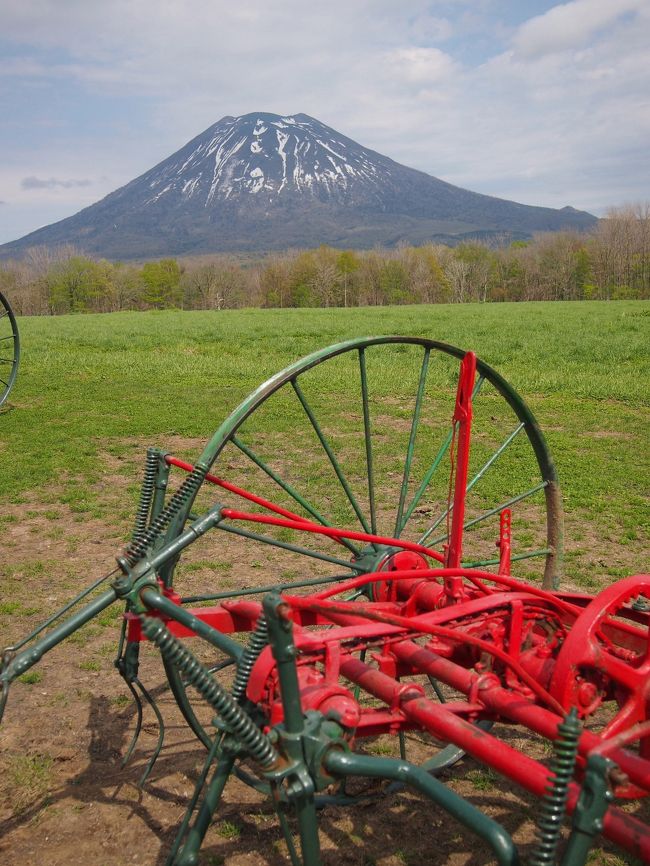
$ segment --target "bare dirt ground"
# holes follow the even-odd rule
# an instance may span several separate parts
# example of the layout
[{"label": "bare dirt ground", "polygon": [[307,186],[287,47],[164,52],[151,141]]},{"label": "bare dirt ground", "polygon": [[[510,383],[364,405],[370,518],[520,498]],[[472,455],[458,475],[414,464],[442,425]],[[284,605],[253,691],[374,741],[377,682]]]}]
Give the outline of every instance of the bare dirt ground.
[{"label": "bare dirt ground", "polygon": [[[89,866],[163,866],[203,761],[203,750],[186,727],[168,691],[157,653],[145,650],[141,678],[158,701],[166,723],[165,748],[143,790],[137,785],[159,733],[151,710],[146,708],[144,729],[130,764],[120,766],[135,723],[134,705],[112,664],[120,620],[108,615],[53,651],[34,670],[34,678],[12,686],[2,730],[0,790],[0,862],[5,866],[66,866],[77,862]],[[108,522],[58,505],[56,511],[35,501],[7,507],[18,519],[6,525],[4,548],[12,564],[3,581],[0,629],[2,645],[10,644],[95,577],[112,568],[127,525],[117,517]],[[320,822],[324,864],[393,866],[426,863],[454,866],[483,866],[493,861],[478,839],[427,800],[403,790],[350,808],[332,807],[322,810]],[[233,778],[227,787],[224,800],[200,856],[202,866],[266,864],[276,866],[290,862],[270,801]],[[525,853],[530,850],[539,803],[467,757],[444,777],[456,791],[506,826]],[[218,584],[257,585],[268,581],[274,558],[235,551],[230,570],[214,576]],[[125,500],[127,485],[137,482],[139,459],[108,461],[102,487],[107,502]],[[548,749],[521,732],[504,729],[500,734],[531,755],[548,755]],[[593,853],[592,863],[613,866],[634,861],[605,845]],[[426,746],[415,742],[409,756],[416,760],[426,757]],[[396,743],[375,745],[375,752],[397,754]],[[199,560],[195,575],[210,572]]]}]

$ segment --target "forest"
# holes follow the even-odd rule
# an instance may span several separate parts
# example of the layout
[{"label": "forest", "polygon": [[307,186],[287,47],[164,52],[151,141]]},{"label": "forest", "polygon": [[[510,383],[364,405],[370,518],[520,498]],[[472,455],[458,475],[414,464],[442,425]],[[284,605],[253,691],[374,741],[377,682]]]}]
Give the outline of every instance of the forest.
[{"label": "forest", "polygon": [[566,232],[539,234],[531,240],[489,245],[473,239],[453,247],[432,244],[419,247],[405,245],[361,251],[341,250],[326,246],[310,250],[294,250],[252,258],[221,255],[129,263],[94,259],[71,247],[31,249],[23,260],[0,263],[0,288],[20,316],[155,309],[193,309],[380,306],[410,304],[553,300],[642,299],[650,297],[650,202],[612,209],[588,235]]}]

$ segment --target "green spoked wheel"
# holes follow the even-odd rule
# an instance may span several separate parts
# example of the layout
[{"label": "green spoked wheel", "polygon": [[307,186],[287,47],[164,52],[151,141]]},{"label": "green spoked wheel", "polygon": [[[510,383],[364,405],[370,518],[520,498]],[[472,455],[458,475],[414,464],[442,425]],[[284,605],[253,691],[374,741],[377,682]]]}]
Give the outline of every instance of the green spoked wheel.
[{"label": "green spoked wheel", "polygon": [[20,341],[16,318],[6,297],[0,292],[0,407],[5,403],[16,379],[20,356]]},{"label": "green spoked wheel", "polygon": [[[307,356],[264,382],[222,423],[195,464],[195,484],[155,545],[160,549],[174,542],[189,518],[219,504],[250,516],[222,519],[210,533],[160,570],[161,579],[191,604],[235,598],[272,586],[308,586],[377,570],[393,549],[389,539],[403,539],[426,546],[438,563],[448,538],[451,515],[450,478],[453,447],[452,421],[460,363],[464,350],[424,338],[391,336],[351,340]],[[473,399],[472,441],[465,504],[463,565],[498,569],[499,516],[504,508],[512,511],[512,565],[514,574],[552,588],[560,578],[562,536],[561,499],[555,470],[543,436],[533,414],[515,390],[490,366],[478,359]],[[195,715],[180,677],[168,672],[173,692],[192,729],[205,741],[205,726]],[[298,530],[296,518],[324,527],[324,533],[337,528],[360,534],[361,538],[335,538]],[[252,513],[256,518],[293,516],[288,525],[269,525],[249,520]],[[211,484],[205,474],[228,481],[229,489]],[[363,535],[381,536],[387,543],[369,542]],[[252,491],[256,499],[241,499],[240,490]]]}]

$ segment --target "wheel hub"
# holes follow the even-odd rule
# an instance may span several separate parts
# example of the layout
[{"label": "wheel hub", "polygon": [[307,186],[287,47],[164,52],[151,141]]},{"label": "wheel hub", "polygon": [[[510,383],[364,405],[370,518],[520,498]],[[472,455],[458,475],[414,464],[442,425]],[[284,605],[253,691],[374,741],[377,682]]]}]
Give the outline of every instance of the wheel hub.
[{"label": "wheel hub", "polygon": [[[362,565],[369,573],[430,569],[431,565],[424,555],[415,552],[402,550],[398,548],[385,546],[367,547],[354,564]],[[392,591],[393,585],[391,580],[386,582],[368,583],[363,590],[371,601],[387,601],[394,595]]]}]

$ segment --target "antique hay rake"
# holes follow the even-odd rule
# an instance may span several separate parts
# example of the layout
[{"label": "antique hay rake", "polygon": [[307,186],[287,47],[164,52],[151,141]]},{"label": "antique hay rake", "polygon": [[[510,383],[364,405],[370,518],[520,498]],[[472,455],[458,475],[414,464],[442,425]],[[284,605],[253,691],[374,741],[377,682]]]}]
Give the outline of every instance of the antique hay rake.
[{"label": "antique hay rake", "polygon": [[[650,792],[650,717],[649,574],[625,578],[594,597],[560,590],[563,509],[556,474],[542,434],[527,405],[503,378],[473,354],[425,338],[385,337],[352,340],[311,355],[274,376],[247,398],[219,428],[194,465],[153,447],[148,450],[133,536],[114,571],[102,577],[20,642],[5,650],[1,674],[0,717],[6,706],[10,683],[55,646],[114,602],[126,603],[116,665],[137,703],[137,725],[126,759],[132,754],[142,722],[143,696],[160,719],[160,739],[142,780],[147,777],[163,744],[164,724],[158,707],[139,679],[140,644],[146,640],[158,647],[172,694],[189,726],[209,752],[167,862],[181,866],[199,863],[199,851],[231,773],[272,799],[293,866],[320,864],[317,809],[328,804],[351,805],[371,795],[350,790],[350,776],[384,780],[383,791],[407,785],[430,799],[484,841],[498,864],[520,863],[518,849],[506,829],[436,778],[468,754],[541,800],[538,839],[528,863],[582,866],[599,832],[644,862],[650,862],[650,828],[628,809]],[[554,746],[550,768],[498,735],[506,725],[518,725]],[[277,577],[270,583],[231,586],[251,550],[267,551],[265,568]],[[367,746],[381,736],[397,739],[400,759],[377,756]],[[568,841],[561,838],[566,814],[573,815]],[[420,737],[417,755],[408,754],[413,733]],[[297,821],[299,842],[295,844],[287,814]],[[187,473],[179,485],[172,469]]]}]

